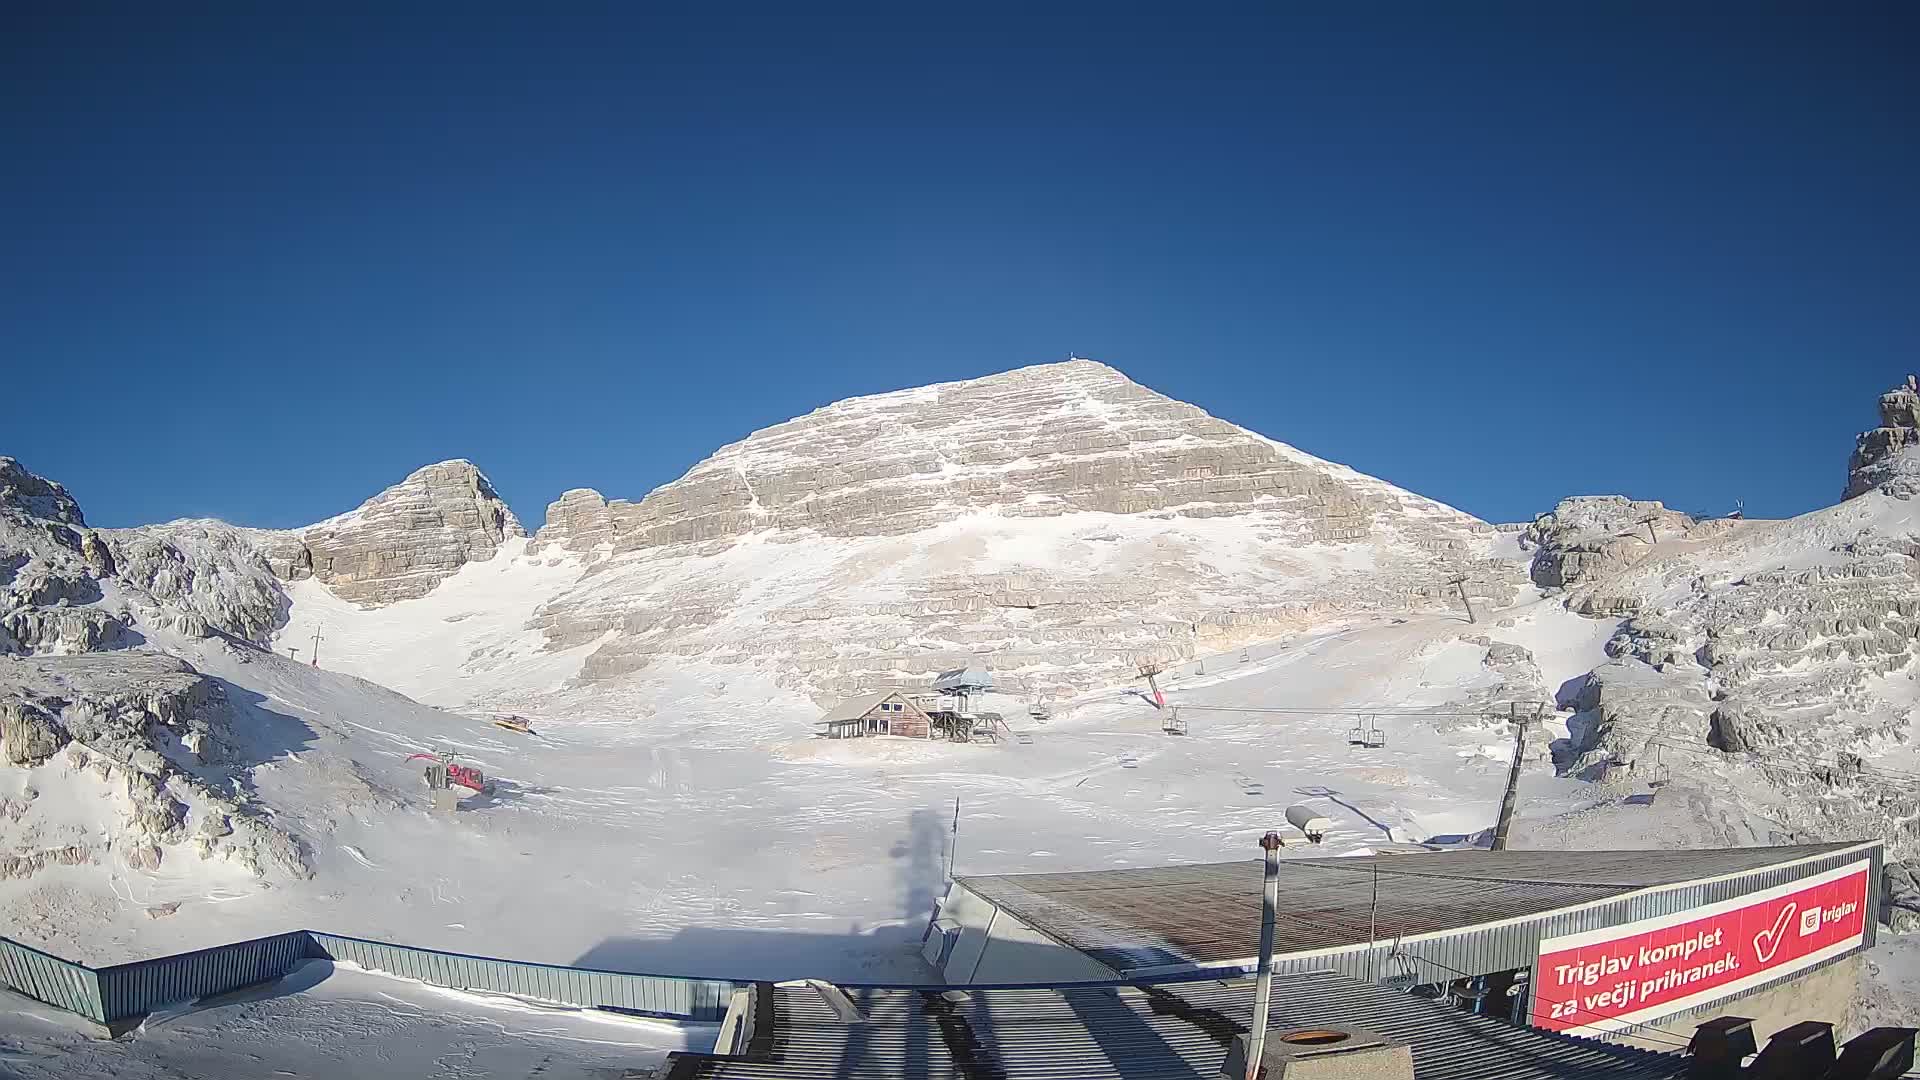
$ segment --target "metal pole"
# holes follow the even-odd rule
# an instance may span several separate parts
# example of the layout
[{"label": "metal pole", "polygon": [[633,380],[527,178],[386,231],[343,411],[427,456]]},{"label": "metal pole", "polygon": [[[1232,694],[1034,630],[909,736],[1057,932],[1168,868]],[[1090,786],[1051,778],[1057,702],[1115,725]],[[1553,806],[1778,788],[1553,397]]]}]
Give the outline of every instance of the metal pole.
[{"label": "metal pole", "polygon": [[1467,578],[1464,574],[1456,577],[1449,583],[1454,585],[1462,598],[1470,624],[1477,623],[1477,617],[1472,607],[1470,598],[1465,587]]},{"label": "metal pole", "polygon": [[1368,982],[1377,982],[1377,973],[1375,969],[1375,951],[1377,939],[1377,909],[1378,899],[1379,865],[1377,860],[1373,863],[1372,886],[1372,897],[1370,905],[1369,918]]},{"label": "metal pole", "polygon": [[1513,757],[1491,847],[1494,850],[1505,850],[1517,800],[1517,787],[1521,771],[1526,728],[1526,724],[1515,718],[1513,722],[1516,730]]},{"label": "metal pole", "polygon": [[1275,832],[1269,832],[1259,841],[1265,855],[1262,918],[1255,1007],[1249,1045],[1246,1080],[1259,1080],[1262,1070],[1262,1060],[1267,1029],[1272,981],[1272,957],[1278,894],[1278,852],[1281,846],[1281,837]]}]

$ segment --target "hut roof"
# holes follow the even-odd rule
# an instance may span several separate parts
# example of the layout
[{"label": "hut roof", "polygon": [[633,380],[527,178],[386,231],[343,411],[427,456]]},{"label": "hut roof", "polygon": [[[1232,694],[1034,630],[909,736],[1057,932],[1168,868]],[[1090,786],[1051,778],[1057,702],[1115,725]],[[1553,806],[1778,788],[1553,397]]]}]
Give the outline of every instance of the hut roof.
[{"label": "hut roof", "polygon": [[898,691],[883,691],[852,697],[841,702],[825,714],[818,724],[853,721],[862,718],[884,701],[897,697],[906,702],[906,696]]}]

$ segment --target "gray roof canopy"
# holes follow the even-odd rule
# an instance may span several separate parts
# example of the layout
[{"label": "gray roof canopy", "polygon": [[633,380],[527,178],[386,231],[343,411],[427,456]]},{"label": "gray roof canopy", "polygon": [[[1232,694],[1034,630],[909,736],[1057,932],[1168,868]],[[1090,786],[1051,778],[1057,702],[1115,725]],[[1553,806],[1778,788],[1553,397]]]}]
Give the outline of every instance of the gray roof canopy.
[{"label": "gray roof canopy", "polygon": [[940,673],[935,679],[932,685],[934,690],[944,692],[960,690],[990,690],[994,685],[992,675],[984,665],[970,664],[965,667]]}]

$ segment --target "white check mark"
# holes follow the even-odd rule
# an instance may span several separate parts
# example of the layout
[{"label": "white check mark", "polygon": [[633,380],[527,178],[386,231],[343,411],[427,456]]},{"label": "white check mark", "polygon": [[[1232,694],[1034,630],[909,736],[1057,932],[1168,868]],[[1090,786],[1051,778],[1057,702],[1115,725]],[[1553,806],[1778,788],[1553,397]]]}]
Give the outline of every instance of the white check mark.
[{"label": "white check mark", "polygon": [[1753,944],[1760,963],[1765,964],[1770,962],[1781,944],[1781,933],[1797,909],[1797,903],[1790,903],[1782,910],[1771,929],[1762,931],[1755,935]]}]

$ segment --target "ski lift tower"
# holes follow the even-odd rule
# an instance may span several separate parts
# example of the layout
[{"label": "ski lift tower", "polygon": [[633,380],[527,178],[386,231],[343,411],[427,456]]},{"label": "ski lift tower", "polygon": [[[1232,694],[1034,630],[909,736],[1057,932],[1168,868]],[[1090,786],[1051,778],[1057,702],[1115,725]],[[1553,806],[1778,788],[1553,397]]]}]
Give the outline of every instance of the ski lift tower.
[{"label": "ski lift tower", "polygon": [[984,664],[970,664],[964,667],[940,673],[933,682],[932,689],[938,693],[951,696],[955,699],[955,715],[963,719],[970,719],[972,715],[971,698],[993,690],[994,684],[991,674]]},{"label": "ski lift tower", "polygon": [[1156,660],[1140,660],[1137,665],[1141,676],[1147,683],[1152,693],[1151,701],[1156,709],[1163,709],[1166,705],[1164,696],[1157,684],[1157,676],[1164,672],[1164,665]]}]

